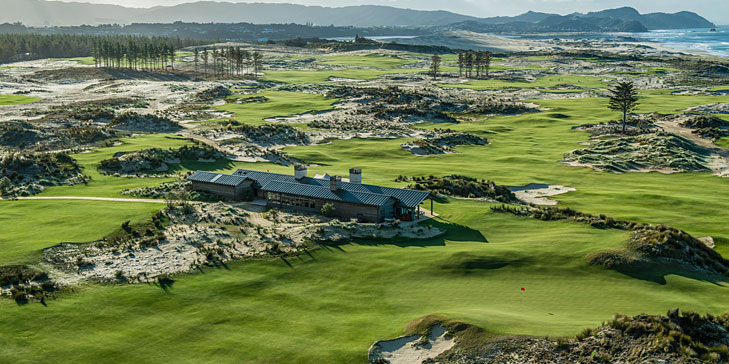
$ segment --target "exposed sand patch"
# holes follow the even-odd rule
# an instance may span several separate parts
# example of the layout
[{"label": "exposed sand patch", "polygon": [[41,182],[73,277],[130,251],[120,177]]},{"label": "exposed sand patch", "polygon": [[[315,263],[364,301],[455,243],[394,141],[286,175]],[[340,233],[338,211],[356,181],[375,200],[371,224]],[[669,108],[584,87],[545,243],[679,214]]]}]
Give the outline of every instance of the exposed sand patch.
[{"label": "exposed sand patch", "polygon": [[692,107],[686,110],[693,112],[714,113],[725,114],[729,114],[729,103],[718,103],[716,104],[704,105]]},{"label": "exposed sand patch", "polygon": [[[711,151],[710,159],[706,165],[713,173],[715,175],[723,177],[729,177],[729,150],[719,147],[710,140],[693,133],[693,129],[688,128],[681,125],[681,120],[666,120],[655,123],[660,126],[665,131],[680,136],[689,140],[695,144]],[[724,104],[728,107],[729,107],[729,104]]]},{"label": "exposed sand patch", "polygon": [[548,197],[564,194],[569,192],[576,191],[576,188],[559,185],[551,185],[531,183],[525,186],[516,186],[508,187],[516,196],[516,197],[525,202],[537,205],[550,206],[554,206],[558,204],[559,201],[548,199]]},{"label": "exposed sand patch", "polygon": [[707,237],[701,237],[696,239],[700,241],[709,248],[714,249],[716,246],[714,239],[710,236],[705,236]]},{"label": "exposed sand patch", "polygon": [[440,325],[436,325],[432,327],[430,334],[427,338],[419,335],[406,336],[390,340],[375,342],[370,349],[369,354],[369,359],[371,363],[377,360],[384,360],[391,364],[419,364],[429,359],[432,359],[453,347],[455,344],[454,336],[448,334],[447,329]]}]

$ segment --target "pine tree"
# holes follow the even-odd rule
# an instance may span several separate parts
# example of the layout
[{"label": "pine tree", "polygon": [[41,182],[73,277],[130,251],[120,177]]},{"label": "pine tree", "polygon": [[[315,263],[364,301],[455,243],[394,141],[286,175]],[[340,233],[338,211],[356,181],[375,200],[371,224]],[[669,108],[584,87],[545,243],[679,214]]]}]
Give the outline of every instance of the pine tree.
[{"label": "pine tree", "polygon": [[609,90],[610,94],[610,98],[608,108],[614,111],[619,111],[623,113],[622,132],[625,135],[627,120],[627,114],[632,112],[638,105],[637,91],[633,82],[619,82],[614,88]]}]

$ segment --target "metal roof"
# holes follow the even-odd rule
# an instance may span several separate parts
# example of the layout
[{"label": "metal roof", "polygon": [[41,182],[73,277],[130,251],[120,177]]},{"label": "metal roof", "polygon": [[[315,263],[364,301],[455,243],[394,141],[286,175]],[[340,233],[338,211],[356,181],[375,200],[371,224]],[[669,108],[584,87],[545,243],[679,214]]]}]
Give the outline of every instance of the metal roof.
[{"label": "metal roof", "polygon": [[[372,185],[341,182],[341,190],[352,192],[365,193],[383,195],[397,199],[403,205],[410,208],[414,208],[430,196],[430,192],[385,187]],[[322,179],[306,177],[297,180],[294,175],[289,175],[240,169],[233,174],[237,176],[248,178],[255,181],[257,187],[261,188],[273,181],[285,182],[298,185],[307,185],[323,187],[329,190],[330,182],[328,179]]]},{"label": "metal roof", "polygon": [[238,186],[244,182],[245,182],[246,178],[244,177],[233,175],[228,175],[216,173],[201,171],[197,171],[187,178],[187,180],[191,181],[211,183],[222,185],[231,186]]},{"label": "metal roof", "polygon": [[312,198],[318,198],[328,200],[349,202],[359,204],[374,206],[382,206],[393,198],[385,195],[359,192],[354,192],[341,189],[335,192],[328,187],[324,187],[299,183],[294,183],[279,181],[270,181],[260,189],[263,191],[283,193],[293,195]]}]

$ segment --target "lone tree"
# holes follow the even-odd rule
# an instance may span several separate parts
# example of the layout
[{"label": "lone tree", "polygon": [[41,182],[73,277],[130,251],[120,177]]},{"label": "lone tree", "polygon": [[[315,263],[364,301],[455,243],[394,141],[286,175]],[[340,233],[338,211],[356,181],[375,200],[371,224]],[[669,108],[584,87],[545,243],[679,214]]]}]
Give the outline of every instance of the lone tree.
[{"label": "lone tree", "polygon": [[637,107],[638,103],[637,91],[635,90],[635,86],[633,82],[619,82],[613,89],[609,90],[611,94],[608,108],[615,111],[621,111],[623,114],[622,133],[625,134],[627,121],[627,114],[632,112]]},{"label": "lone tree", "polygon": [[434,54],[431,58],[431,70],[433,75],[433,79],[436,80],[437,78],[439,68],[442,60],[440,56],[436,54]]}]

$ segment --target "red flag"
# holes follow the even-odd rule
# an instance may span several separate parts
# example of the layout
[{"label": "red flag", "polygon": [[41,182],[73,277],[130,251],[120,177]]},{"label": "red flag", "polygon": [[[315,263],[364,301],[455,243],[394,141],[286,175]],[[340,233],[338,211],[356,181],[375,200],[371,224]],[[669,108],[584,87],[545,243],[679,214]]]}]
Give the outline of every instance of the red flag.
[{"label": "red flag", "polygon": [[524,292],[525,290],[525,288],[521,288],[521,291]]}]

